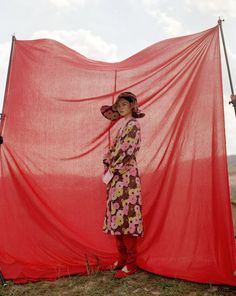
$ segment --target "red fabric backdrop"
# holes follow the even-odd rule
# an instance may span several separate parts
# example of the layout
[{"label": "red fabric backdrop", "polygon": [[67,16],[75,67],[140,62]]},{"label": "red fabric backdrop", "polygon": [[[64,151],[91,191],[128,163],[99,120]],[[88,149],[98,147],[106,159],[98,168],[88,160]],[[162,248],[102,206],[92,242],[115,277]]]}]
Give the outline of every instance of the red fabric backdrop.
[{"label": "red fabric backdrop", "polygon": [[21,282],[37,279],[51,279],[68,274],[86,272],[86,262],[93,266],[98,263],[104,268],[116,259],[117,254],[113,237],[102,233],[106,199],[106,189],[101,180],[103,169],[102,159],[121,122],[112,124],[101,115],[99,110],[102,105],[111,104],[119,93],[125,90],[134,92],[146,116],[138,121],[141,125],[142,141],[137,160],[141,177],[145,236],[139,240],[138,264],[140,268],[157,274],[200,282],[236,285],[236,280],[232,274],[235,267],[235,249],[227,169],[223,106],[222,85],[218,26],[199,33],[162,41],[151,46],[123,61],[116,63],[109,63],[91,60],[53,40],[16,41],[14,45],[12,63],[4,106],[5,119],[1,126],[5,144],[0,146],[1,167],[0,200],[0,266],[5,277]]}]

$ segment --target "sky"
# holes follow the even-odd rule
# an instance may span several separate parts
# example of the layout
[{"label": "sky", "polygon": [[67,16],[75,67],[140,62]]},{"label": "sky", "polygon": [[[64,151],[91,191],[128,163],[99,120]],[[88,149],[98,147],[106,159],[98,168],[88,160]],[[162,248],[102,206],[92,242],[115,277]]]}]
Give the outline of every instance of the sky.
[{"label": "sky", "polygon": [[[42,38],[51,38],[63,43],[71,48],[92,59],[110,62],[115,62],[123,60],[149,46],[164,39],[191,34],[203,31],[216,25],[219,17],[224,18],[223,28],[233,84],[236,92],[236,40],[235,36],[236,20],[236,0],[200,0],[196,1],[190,0],[63,0],[0,0],[0,110],[2,110],[12,35],[21,40],[28,40]],[[223,51],[221,47],[222,59],[222,71],[224,91],[224,108],[226,132],[227,155],[236,154],[236,119],[232,105],[229,105],[231,91]]]}]

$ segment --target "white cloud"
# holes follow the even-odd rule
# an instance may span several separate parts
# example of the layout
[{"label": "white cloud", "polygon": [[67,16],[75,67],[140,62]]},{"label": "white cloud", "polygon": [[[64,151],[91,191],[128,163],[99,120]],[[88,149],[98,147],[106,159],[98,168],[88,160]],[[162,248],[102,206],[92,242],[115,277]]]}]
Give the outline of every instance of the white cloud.
[{"label": "white cloud", "polygon": [[149,15],[153,16],[162,27],[165,32],[171,37],[177,36],[188,33],[184,28],[181,22],[174,17],[171,15],[173,15],[175,10],[173,6],[173,2],[172,2],[168,0],[142,0],[144,7],[144,8]]},{"label": "white cloud", "polygon": [[148,13],[153,16],[157,18],[158,22],[163,25],[163,29],[172,37],[180,35],[184,33],[184,29],[181,23],[177,20],[172,17],[167,15],[166,13],[161,11],[157,8],[155,9],[148,9]]},{"label": "white cloud", "polygon": [[235,63],[236,61],[236,54],[234,54],[232,50],[230,49],[232,48],[227,47],[227,51],[228,59],[230,60],[234,60]]},{"label": "white cloud", "polygon": [[8,67],[10,54],[11,44],[10,42],[7,42],[0,44],[0,71],[1,75],[0,92],[0,113],[2,110],[2,105],[4,96],[6,80]]},{"label": "white cloud", "polygon": [[72,7],[70,6],[77,5],[82,6],[84,5],[86,0],[49,0],[49,2],[59,8],[68,7]]},{"label": "white cloud", "polygon": [[0,68],[1,72],[7,68],[9,60],[11,44],[10,42],[7,42],[0,44]]},{"label": "white cloud", "polygon": [[232,17],[236,17],[236,1],[234,0],[223,0],[225,1],[219,0],[201,0],[195,1],[189,0],[185,0],[186,5],[191,9],[193,10],[197,9],[201,12],[208,13],[212,13],[216,16],[226,17],[228,16]]},{"label": "white cloud", "polygon": [[109,44],[106,42],[99,36],[93,34],[88,30],[80,29],[76,31],[54,30],[56,31],[40,31],[36,32],[32,35],[32,39],[47,38],[54,39],[62,43],[75,50],[81,54],[89,58],[97,60],[102,60],[108,62],[113,62],[118,60],[118,55],[117,57],[118,49],[115,44]]}]

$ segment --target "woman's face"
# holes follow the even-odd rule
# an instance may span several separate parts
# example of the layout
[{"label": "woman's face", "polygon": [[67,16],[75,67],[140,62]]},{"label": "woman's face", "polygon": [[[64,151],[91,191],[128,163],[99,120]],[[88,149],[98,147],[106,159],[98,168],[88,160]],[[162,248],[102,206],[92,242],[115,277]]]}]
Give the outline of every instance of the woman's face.
[{"label": "woman's face", "polygon": [[120,115],[125,117],[126,116],[132,113],[132,109],[130,104],[127,100],[123,99],[119,99],[118,103],[117,104],[117,109]]}]

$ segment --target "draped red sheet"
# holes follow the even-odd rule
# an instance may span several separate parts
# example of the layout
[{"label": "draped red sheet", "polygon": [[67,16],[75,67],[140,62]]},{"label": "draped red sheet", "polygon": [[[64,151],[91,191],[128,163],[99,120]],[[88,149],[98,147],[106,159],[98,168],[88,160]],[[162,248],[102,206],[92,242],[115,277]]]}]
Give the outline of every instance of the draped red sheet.
[{"label": "draped red sheet", "polygon": [[218,26],[199,33],[162,41],[151,46],[123,61],[116,63],[109,63],[91,60],[53,40],[15,41],[8,85],[3,111],[5,118],[1,125],[4,142],[0,147],[1,162],[0,197],[0,266],[5,277],[20,282],[42,279],[53,279],[63,275],[86,272],[86,266],[99,264],[104,269],[118,257],[113,237],[102,233],[106,199],[106,190],[101,178],[103,171],[102,158],[114,136],[120,123],[111,124],[100,114],[99,107],[112,103],[120,92],[126,90],[134,92],[146,116],[138,121],[141,125],[142,141],[137,160],[141,177],[145,236],[139,240],[138,264],[140,268],[157,274],[200,282],[236,285],[236,278],[232,277],[235,266],[235,248],[230,201],[225,140],[221,69]]}]

